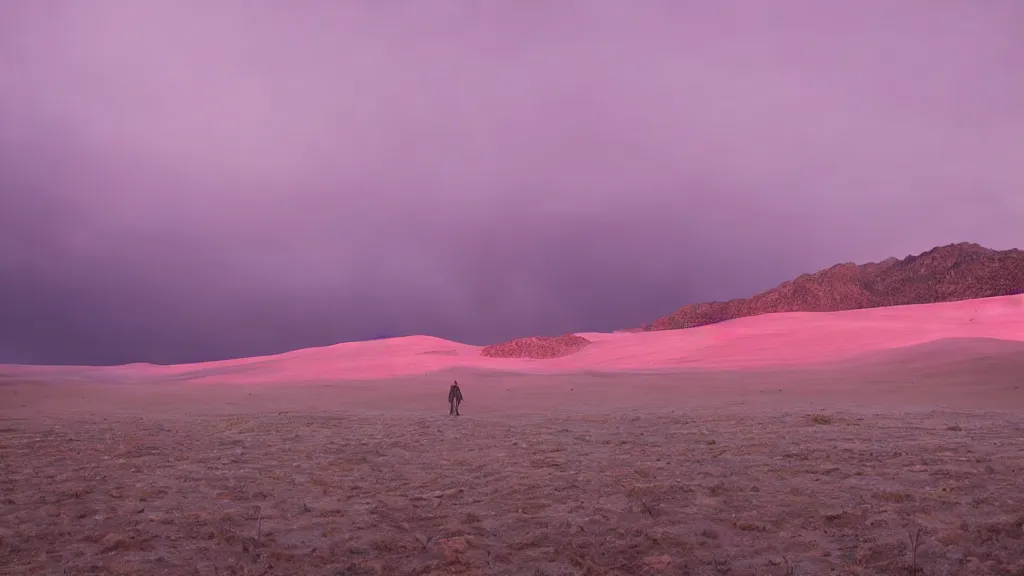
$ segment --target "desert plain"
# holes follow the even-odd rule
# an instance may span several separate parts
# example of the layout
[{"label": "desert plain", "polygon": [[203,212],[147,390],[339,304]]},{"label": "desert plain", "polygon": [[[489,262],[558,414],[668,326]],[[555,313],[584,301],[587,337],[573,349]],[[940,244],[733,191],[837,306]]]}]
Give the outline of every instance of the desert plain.
[{"label": "desert plain", "polygon": [[[1024,575],[1024,296],[830,313],[773,314],[685,330],[582,335],[592,343],[572,355],[546,360],[487,358],[476,347],[427,337],[409,337],[296,351],[276,356],[180,366],[62,367],[0,366],[0,575],[511,575],[544,576],[609,575]],[[460,417],[448,416],[447,386],[457,378],[466,397]]]}]

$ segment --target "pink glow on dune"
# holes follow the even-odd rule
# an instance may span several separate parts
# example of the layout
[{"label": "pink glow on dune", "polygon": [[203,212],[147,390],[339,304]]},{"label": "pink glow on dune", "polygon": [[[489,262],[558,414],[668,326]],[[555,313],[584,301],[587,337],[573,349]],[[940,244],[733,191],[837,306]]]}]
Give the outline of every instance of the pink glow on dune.
[{"label": "pink glow on dune", "polygon": [[487,369],[526,373],[567,373],[585,371],[620,372],[690,368],[734,369],[773,366],[809,365],[847,359],[951,338],[984,339],[1024,342],[1024,295],[958,302],[825,313],[786,313],[739,319],[705,327],[682,330],[636,333],[582,333],[593,343],[575,355],[549,360],[501,359],[482,357],[478,347],[422,335],[298,350],[279,355],[194,364],[162,366],[136,364],[110,368],[56,367],[9,367],[4,371],[100,380],[169,382],[178,381],[232,384],[259,384],[289,382],[326,382],[343,380],[380,379],[425,374],[456,368]]}]

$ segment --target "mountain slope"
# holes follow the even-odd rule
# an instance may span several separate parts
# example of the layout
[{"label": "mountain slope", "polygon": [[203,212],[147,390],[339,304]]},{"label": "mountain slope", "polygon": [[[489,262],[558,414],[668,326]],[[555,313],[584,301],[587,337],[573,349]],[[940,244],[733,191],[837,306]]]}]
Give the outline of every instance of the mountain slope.
[{"label": "mountain slope", "polygon": [[1024,251],[1017,250],[995,251],[970,242],[937,247],[916,256],[909,256],[902,260],[890,258],[881,262],[858,265],[851,263],[839,264],[812,274],[806,274],[750,298],[688,305],[643,327],[648,331],[696,327],[732,319],[778,312],[826,312],[890,306],[946,302],[1006,295],[1024,292]]}]

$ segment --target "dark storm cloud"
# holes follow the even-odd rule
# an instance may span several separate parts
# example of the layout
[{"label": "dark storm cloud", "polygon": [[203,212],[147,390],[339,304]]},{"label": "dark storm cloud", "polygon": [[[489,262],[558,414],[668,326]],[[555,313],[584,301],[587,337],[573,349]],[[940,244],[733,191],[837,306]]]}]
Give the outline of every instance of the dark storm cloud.
[{"label": "dark storm cloud", "polygon": [[808,0],[693,2],[339,2],[59,0],[0,5],[0,361],[64,363],[174,362],[266,353],[351,339],[422,332],[479,344],[520,335],[636,326],[689,301],[742,296],[838,261],[883,259],[967,239],[999,249],[1024,245],[1024,76],[1024,9],[1018,1],[932,1],[829,3]]}]

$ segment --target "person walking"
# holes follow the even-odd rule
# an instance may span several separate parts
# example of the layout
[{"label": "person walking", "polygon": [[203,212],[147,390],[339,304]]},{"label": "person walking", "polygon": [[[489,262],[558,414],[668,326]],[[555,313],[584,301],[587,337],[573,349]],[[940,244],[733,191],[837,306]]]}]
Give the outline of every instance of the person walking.
[{"label": "person walking", "polygon": [[459,406],[463,400],[463,396],[457,380],[450,386],[448,398],[450,406],[450,415],[459,416]]}]

